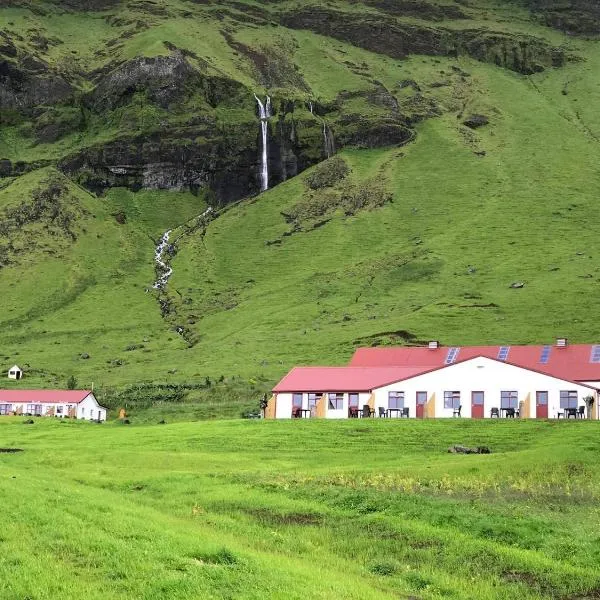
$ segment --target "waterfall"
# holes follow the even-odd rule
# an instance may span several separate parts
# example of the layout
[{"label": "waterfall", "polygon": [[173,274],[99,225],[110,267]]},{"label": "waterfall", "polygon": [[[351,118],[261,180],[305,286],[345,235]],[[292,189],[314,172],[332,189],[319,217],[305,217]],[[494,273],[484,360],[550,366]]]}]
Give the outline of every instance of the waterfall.
[{"label": "waterfall", "polygon": [[155,250],[155,260],[157,273],[159,277],[153,285],[153,289],[163,289],[173,272],[173,270],[163,259],[165,251],[170,250],[171,246],[169,241],[171,230],[167,230],[160,239],[160,241]]},{"label": "waterfall", "polygon": [[[175,248],[170,242],[170,237],[173,230],[167,230],[163,235],[155,249],[155,261],[158,278],[153,285],[153,289],[163,290],[169,279],[173,273],[173,269],[167,262],[166,252],[172,257],[175,255]],[[195,219],[200,226],[204,219],[214,210],[210,205],[206,210],[195,218]]]},{"label": "waterfall", "polygon": [[269,186],[268,157],[268,120],[272,115],[271,104],[271,100],[269,96],[266,96],[266,100],[264,104],[256,94],[253,94],[258,104],[261,127],[262,144],[261,151],[261,171],[260,175],[261,179],[261,191],[266,191]]},{"label": "waterfall", "polygon": [[335,154],[336,150],[335,145],[335,141],[333,135],[331,131],[327,126],[325,122],[323,122],[323,128],[324,148],[325,154],[328,159]]}]

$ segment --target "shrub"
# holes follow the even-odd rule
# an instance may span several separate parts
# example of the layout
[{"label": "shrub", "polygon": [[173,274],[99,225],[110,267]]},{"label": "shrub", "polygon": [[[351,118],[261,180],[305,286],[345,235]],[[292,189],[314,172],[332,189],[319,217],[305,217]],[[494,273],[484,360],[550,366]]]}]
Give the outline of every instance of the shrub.
[{"label": "shrub", "polygon": [[390,576],[394,574],[397,570],[397,564],[393,562],[389,561],[381,561],[372,564],[369,568],[369,571],[374,574],[384,576]]},{"label": "shrub", "polygon": [[335,156],[318,164],[311,173],[307,176],[306,181],[309,188],[315,190],[321,189],[327,187],[331,187],[343,180],[348,174],[350,170],[346,162],[342,157]]}]

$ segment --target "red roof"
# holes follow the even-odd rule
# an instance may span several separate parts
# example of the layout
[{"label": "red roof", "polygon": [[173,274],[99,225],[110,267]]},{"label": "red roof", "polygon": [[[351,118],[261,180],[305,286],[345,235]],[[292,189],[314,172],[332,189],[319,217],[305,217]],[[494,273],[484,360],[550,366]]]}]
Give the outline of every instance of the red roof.
[{"label": "red roof", "polygon": [[[595,346],[579,344],[560,347],[555,345],[515,346],[473,346],[455,347],[458,349],[451,364],[480,356],[505,361],[511,364],[544,373],[564,380],[577,381],[600,381],[600,362],[590,362]],[[445,366],[451,347],[441,346],[435,349],[424,347],[381,347],[357,349],[350,362],[350,367],[408,367],[425,372],[436,368]],[[501,349],[509,348],[505,354],[501,354]],[[600,343],[597,357],[600,361]]]},{"label": "red roof", "polygon": [[273,392],[279,393],[284,392],[366,392],[399,381],[407,379],[423,372],[421,368],[403,367],[374,367],[370,368],[358,367],[295,367],[273,388]]},{"label": "red roof", "polygon": [[53,403],[78,404],[88,397],[92,392],[87,390],[0,390],[0,404],[26,403],[35,404]]}]

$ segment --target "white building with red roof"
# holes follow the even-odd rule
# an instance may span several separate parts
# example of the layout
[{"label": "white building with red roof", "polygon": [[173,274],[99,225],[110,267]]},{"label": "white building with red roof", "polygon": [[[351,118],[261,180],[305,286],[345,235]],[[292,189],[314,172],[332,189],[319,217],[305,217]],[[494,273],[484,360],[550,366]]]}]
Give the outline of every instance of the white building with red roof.
[{"label": "white building with red roof", "polygon": [[105,421],[107,417],[107,409],[99,405],[93,393],[88,390],[0,390],[0,416],[7,415],[47,416],[62,418],[73,418],[94,421]]},{"label": "white building with red roof", "polygon": [[425,347],[387,348],[361,348],[356,351],[348,367],[295,367],[275,386],[265,416],[275,418],[305,417],[344,418],[360,416],[433,418],[453,417],[486,418],[498,417],[547,418],[597,418],[600,383],[600,346],[590,345],[569,346],[566,340],[558,340],[554,346],[512,346],[442,347],[434,342]]}]

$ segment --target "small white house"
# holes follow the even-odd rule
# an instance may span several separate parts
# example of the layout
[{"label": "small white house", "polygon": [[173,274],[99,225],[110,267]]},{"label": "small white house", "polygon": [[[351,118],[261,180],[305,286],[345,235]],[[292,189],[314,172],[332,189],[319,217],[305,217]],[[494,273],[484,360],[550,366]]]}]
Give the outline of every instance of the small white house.
[{"label": "small white house", "polygon": [[15,365],[9,369],[8,374],[8,378],[14,380],[21,380],[23,377],[23,372],[22,370],[19,366]]},{"label": "small white house", "polygon": [[535,370],[484,356],[478,356],[440,367],[426,369],[417,366],[383,367],[296,367],[276,385],[265,416],[273,418],[307,417],[346,418],[359,416],[425,418],[465,417],[470,418],[516,417],[527,418],[581,418],[589,416],[585,398],[594,398],[592,418],[598,418],[599,391],[597,387],[564,379]]},{"label": "small white house", "polygon": [[0,390],[0,415],[51,416],[49,417],[82,419],[92,421],[105,421],[107,417],[107,409],[99,405],[93,393],[87,390]]}]

